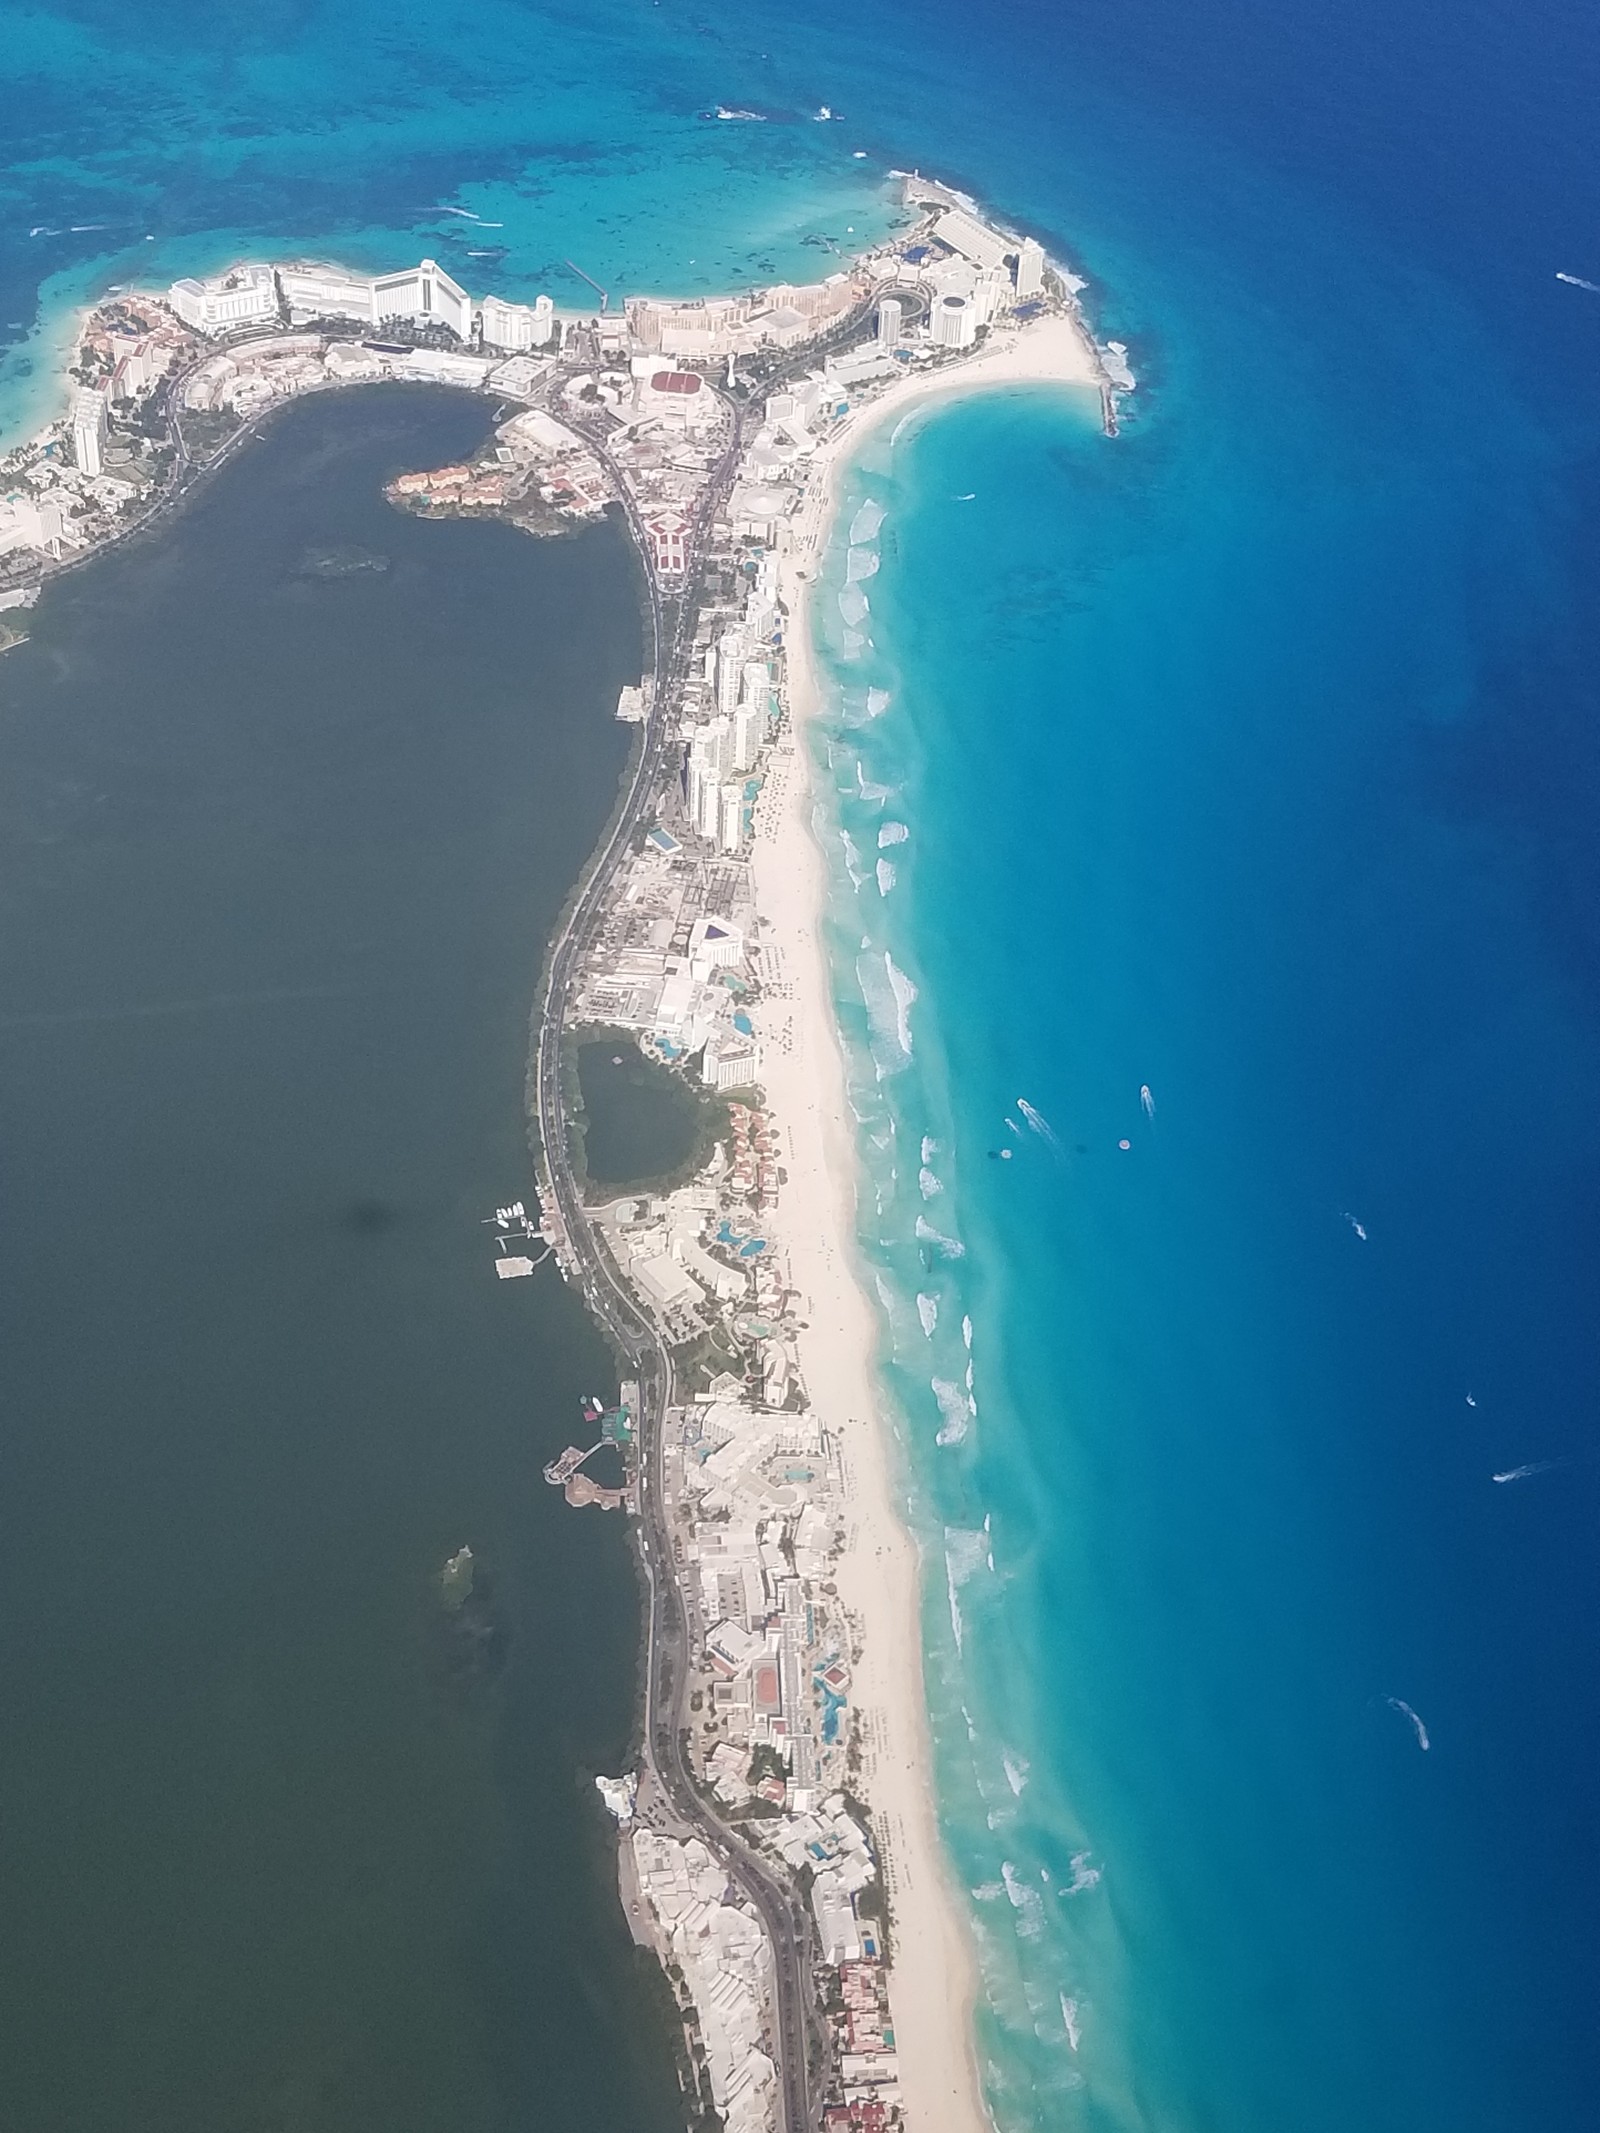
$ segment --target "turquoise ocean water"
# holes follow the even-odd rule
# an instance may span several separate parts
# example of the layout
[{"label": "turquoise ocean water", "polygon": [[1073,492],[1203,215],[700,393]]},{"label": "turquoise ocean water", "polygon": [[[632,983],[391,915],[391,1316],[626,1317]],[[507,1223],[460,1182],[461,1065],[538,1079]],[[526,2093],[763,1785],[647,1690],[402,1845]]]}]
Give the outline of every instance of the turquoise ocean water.
[{"label": "turquoise ocean water", "polygon": [[[1597,2080],[1595,1380],[1600,751],[1592,620],[1600,297],[1554,275],[1600,280],[1593,106],[1600,42],[1586,10],[1224,8],[1122,10],[825,9],[489,11],[35,14],[17,44],[0,321],[44,322],[12,351],[6,417],[28,420],[60,307],[105,280],[286,245],[374,262],[428,248],[481,286],[550,287],[569,256],[609,286],[668,288],[810,270],[888,217],[883,173],[913,160],[966,182],[1089,272],[1096,319],[1131,342],[1141,392],[1115,445],[1079,403],[1015,391],[914,421],[866,451],[843,510],[819,619],[835,702],[819,745],[835,968],[864,1150],[863,1255],[880,1294],[911,1514],[928,1547],[927,1635],[943,1820],[984,1958],[981,2055],[1004,2128],[1588,2127]],[[717,100],[771,112],[763,126],[698,120]]]}]

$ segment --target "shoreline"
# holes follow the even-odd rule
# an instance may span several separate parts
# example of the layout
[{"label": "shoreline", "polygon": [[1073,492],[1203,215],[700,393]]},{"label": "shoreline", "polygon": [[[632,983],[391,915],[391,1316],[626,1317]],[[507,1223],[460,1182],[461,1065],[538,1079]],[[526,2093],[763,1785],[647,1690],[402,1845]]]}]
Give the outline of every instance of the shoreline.
[{"label": "shoreline", "polygon": [[826,709],[814,644],[816,567],[833,537],[844,475],[867,438],[891,419],[972,393],[1015,385],[1097,386],[1092,344],[1074,317],[1056,315],[1017,329],[953,372],[906,380],[850,416],[823,448],[778,579],[785,607],[792,767],[770,831],[758,820],[752,860],[758,906],[794,982],[792,1048],[769,1044],[765,1080],[789,1160],[787,1235],[795,1278],[811,1307],[797,1344],[802,1371],[819,1405],[838,1417],[854,1517],[839,1573],[840,1594],[865,1631],[857,1676],[857,1722],[866,1736],[894,1743],[876,1750],[862,1782],[893,1900],[894,1941],[890,1991],[908,2121],[914,2126],[986,2133],[992,2122],[983,2099],[973,2024],[981,1983],[973,1931],[939,1829],[922,1634],[923,1558],[902,1508],[904,1450],[877,1373],[881,1334],[854,1243],[860,1174],[824,936],[828,861],[815,833],[810,730]]},{"label": "shoreline", "polygon": [[[843,472],[872,432],[958,396],[1011,385],[1099,391],[1106,434],[1116,435],[1115,374],[1077,302],[1081,282],[944,187],[908,177],[909,229],[820,283],[677,305],[654,298],[508,354],[553,313],[475,319],[470,346],[441,347],[392,320],[377,339],[345,315],[358,297],[379,325],[380,284],[260,265],[97,312],[85,343],[93,385],[14,503],[8,583],[69,568],[174,504],[278,408],[307,393],[404,379],[475,390],[499,404],[488,439],[466,462],[396,474],[385,495],[422,516],[499,518],[539,536],[623,512],[647,593],[648,671],[621,691],[616,715],[641,729],[615,810],[550,939],[535,1012],[527,1099],[539,1210],[497,1209],[496,1275],[516,1279],[552,1256],[614,1346],[626,1483],[569,1499],[633,1512],[647,1598],[643,1724],[637,1771],[602,1783],[650,1923],[728,2133],[809,2133],[817,2118],[864,2133],[898,2108],[911,2128],[986,2133],[974,2021],[981,1986],[973,1927],[943,1849],[924,1676],[922,1548],[903,1509],[908,1475],[878,1368],[882,1335],[856,1250],[859,1167],[825,942],[827,858],[813,831],[810,727],[824,706],[812,635],[816,567],[832,536]],[[561,1063],[564,1038],[594,1024],[631,1029],[642,1048],[728,1096],[729,1135],[701,1174],[677,1190],[591,1207],[572,1168]],[[189,315],[241,294],[277,311],[266,330],[214,331]],[[466,321],[467,294],[429,260],[380,286],[443,291]],[[327,297],[328,317],[283,321],[292,301]],[[544,1473],[563,1484],[588,1456],[576,1445]],[[696,1903],[713,1925],[685,1938],[681,1923]]]}]

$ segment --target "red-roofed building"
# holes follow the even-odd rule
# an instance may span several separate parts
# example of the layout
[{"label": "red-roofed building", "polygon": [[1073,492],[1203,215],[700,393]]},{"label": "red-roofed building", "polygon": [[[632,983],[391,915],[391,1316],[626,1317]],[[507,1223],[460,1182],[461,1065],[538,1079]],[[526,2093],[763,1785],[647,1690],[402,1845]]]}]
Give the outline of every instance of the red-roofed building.
[{"label": "red-roofed building", "polygon": [[691,522],[680,512],[667,508],[643,520],[644,529],[651,542],[655,567],[659,575],[682,575],[687,567],[687,543]]}]

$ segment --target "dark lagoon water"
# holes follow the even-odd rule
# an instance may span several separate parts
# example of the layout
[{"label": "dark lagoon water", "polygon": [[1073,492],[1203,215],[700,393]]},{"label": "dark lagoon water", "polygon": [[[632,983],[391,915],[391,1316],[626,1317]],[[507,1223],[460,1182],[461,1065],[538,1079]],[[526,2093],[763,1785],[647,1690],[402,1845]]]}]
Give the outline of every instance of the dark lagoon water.
[{"label": "dark lagoon water", "polygon": [[[570,1511],[539,1476],[589,1388],[615,1382],[583,1311],[551,1274],[500,1284],[482,1214],[530,1188],[523,1115],[528,1015],[547,931],[613,801],[627,738],[610,713],[641,655],[633,560],[618,528],[538,544],[500,525],[425,524],[386,507],[382,478],[469,451],[490,419],[483,402],[434,390],[385,389],[300,404],[240,457],[167,530],[60,583],[0,672],[0,1708],[3,2120],[34,2132],[667,2127],[676,2086],[612,1889],[612,1854],[590,1779],[625,1756],[637,1677],[637,1597],[622,1524]],[[449,1629],[432,1580],[463,1541],[475,1550],[492,1641],[476,1659]],[[385,564],[332,578],[306,572],[308,553],[335,548]]]}]

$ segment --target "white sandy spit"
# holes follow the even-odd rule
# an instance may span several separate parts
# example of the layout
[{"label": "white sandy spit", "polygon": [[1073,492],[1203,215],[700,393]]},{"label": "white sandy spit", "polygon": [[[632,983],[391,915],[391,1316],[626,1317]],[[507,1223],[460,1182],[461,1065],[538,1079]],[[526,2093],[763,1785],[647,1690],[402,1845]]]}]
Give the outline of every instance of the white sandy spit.
[{"label": "white sandy spit", "polygon": [[[907,379],[852,414],[820,451],[782,559],[781,594],[788,612],[789,705],[798,738],[795,769],[777,806],[761,823],[754,858],[756,899],[795,995],[768,1010],[764,1075],[771,1106],[788,1145],[782,1226],[796,1285],[810,1303],[798,1360],[814,1406],[843,1442],[849,1481],[850,1533],[839,1575],[841,1595],[861,1625],[865,1651],[854,1680],[863,1749],[863,1786],[883,1856],[893,1916],[892,2006],[907,2119],[915,2133],[979,2133],[989,2124],[981,2098],[971,2025],[978,1973],[971,1931],[943,1850],[935,1816],[919,1618],[921,1559],[897,1507],[906,1488],[873,1365],[879,1332],[853,1246],[858,1167],[821,935],[825,866],[812,832],[804,726],[820,710],[807,600],[836,506],[839,468],[867,432],[923,403],[996,385],[1030,382],[1091,386],[1097,375],[1085,335],[1072,320],[1055,316],[1022,328],[1000,328],[981,354],[951,373]],[[787,1045],[778,1033],[793,1018]]]}]

